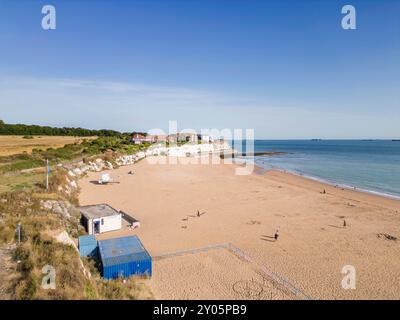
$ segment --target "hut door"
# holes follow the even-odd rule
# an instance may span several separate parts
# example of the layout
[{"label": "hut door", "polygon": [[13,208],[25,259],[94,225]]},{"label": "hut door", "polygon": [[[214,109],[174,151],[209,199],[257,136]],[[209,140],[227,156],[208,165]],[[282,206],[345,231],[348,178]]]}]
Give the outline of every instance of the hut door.
[{"label": "hut door", "polygon": [[97,221],[93,221],[93,233],[95,234],[99,234],[100,232],[100,222],[99,220]]}]

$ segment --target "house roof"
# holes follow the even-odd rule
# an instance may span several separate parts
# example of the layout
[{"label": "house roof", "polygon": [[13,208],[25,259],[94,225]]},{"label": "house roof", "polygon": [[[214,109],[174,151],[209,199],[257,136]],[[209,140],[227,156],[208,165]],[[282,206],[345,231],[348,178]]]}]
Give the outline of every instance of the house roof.
[{"label": "house roof", "polygon": [[144,247],[139,238],[135,235],[125,237],[102,240],[98,242],[100,255],[103,266],[107,266],[131,262],[132,261],[138,261],[142,260],[151,259],[150,255]]},{"label": "house roof", "polygon": [[133,138],[144,138],[145,136],[145,135],[138,133],[134,133],[133,136]]},{"label": "house roof", "polygon": [[86,217],[87,219],[91,219],[104,217],[116,215],[120,215],[120,212],[115,209],[107,204],[98,204],[94,205],[89,205],[80,207],[79,209],[82,215]]}]

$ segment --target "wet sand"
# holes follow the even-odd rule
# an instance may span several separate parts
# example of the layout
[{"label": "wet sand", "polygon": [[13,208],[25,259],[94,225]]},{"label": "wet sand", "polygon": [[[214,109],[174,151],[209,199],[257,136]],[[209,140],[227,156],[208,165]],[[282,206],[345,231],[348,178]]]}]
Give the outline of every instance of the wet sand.
[{"label": "wet sand", "polygon": [[[141,229],[123,230],[100,235],[99,239],[137,233],[152,256],[156,256],[171,252],[225,243],[232,243],[251,256],[258,265],[263,265],[285,277],[313,298],[324,299],[400,299],[400,201],[351,190],[345,190],[301,177],[276,171],[241,176],[235,175],[235,165],[151,165],[146,159],[136,164],[110,171],[112,177],[121,183],[102,186],[90,182],[99,178],[100,173],[91,173],[80,181],[80,205],[107,203],[141,221]],[[153,278],[150,282],[156,298],[208,298],[212,299],[229,298],[239,298],[232,289],[235,282],[251,281],[254,277],[252,266],[245,266],[238,275],[238,262],[232,270],[230,260],[211,252],[194,256],[188,255],[154,262]],[[353,265],[356,271],[356,289],[343,290],[341,283],[344,276],[341,271],[345,265]],[[198,264],[196,259],[201,259],[204,273],[193,272],[185,266]],[[277,242],[272,238],[278,227],[280,236]],[[384,233],[398,238],[398,240],[386,240]],[[181,280],[177,281],[170,274],[174,274]],[[127,175],[130,170],[134,170],[134,175]],[[219,275],[224,275],[222,280],[216,280]],[[280,298],[282,294],[277,294],[274,298]],[[197,217],[198,209],[202,215]],[[347,226],[342,227],[345,219]]]}]

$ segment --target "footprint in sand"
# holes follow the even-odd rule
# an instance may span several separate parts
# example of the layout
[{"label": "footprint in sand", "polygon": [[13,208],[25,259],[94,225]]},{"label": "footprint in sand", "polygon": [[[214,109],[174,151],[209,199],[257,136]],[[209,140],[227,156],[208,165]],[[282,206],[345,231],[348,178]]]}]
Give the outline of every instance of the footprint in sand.
[{"label": "footprint in sand", "polygon": [[259,224],[257,225],[261,224],[261,222],[256,220],[252,220],[246,224],[252,225]]}]

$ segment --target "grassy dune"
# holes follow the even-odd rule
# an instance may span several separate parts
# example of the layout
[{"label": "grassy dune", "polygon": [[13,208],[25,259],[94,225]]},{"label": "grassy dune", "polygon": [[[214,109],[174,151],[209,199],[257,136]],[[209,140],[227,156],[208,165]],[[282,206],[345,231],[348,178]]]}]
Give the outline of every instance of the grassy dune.
[{"label": "grassy dune", "polygon": [[[131,145],[129,134],[110,137],[100,137],[96,139],[82,139],[72,138],[73,143],[64,144],[56,149],[50,146],[39,148],[34,143],[30,144],[31,153],[19,153],[0,157],[0,256],[2,260],[0,264],[0,299],[140,299],[150,299],[154,297],[145,284],[135,279],[104,281],[92,261],[83,260],[86,269],[90,270],[91,278],[82,271],[78,252],[70,246],[55,241],[53,236],[65,230],[73,239],[85,232],[79,222],[79,212],[72,211],[70,217],[43,208],[40,201],[45,200],[67,201],[76,206],[78,202],[76,191],[72,193],[64,193],[58,189],[61,184],[65,185],[67,170],[57,164],[80,160],[87,160],[99,157],[111,157],[113,153],[120,154],[132,153],[147,147],[143,145]],[[46,264],[56,269],[56,290],[46,290],[42,288],[42,269]],[[42,138],[3,137],[2,141],[14,141],[16,150],[20,143],[27,145],[36,139],[41,140]],[[50,159],[52,169],[49,181],[49,192],[45,191],[45,159]],[[20,222],[22,227],[21,246],[16,244],[16,227]],[[49,138],[60,138],[59,142],[67,142],[70,137],[45,137]],[[49,139],[55,143],[56,139]]]},{"label": "grassy dune", "polygon": [[[10,191],[16,191],[25,190],[44,183],[45,179],[45,169],[46,159],[50,160],[50,164],[53,169],[55,165],[72,161],[86,159],[103,154],[108,151],[126,154],[131,154],[148,146],[144,145],[132,145],[130,141],[130,134],[110,137],[90,137],[90,138],[63,136],[34,136],[33,138],[20,136],[0,136],[0,148],[1,152],[5,153],[13,151],[14,154],[6,155],[0,155],[0,193]],[[51,147],[58,143],[60,147]]]}]

